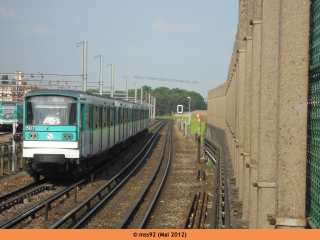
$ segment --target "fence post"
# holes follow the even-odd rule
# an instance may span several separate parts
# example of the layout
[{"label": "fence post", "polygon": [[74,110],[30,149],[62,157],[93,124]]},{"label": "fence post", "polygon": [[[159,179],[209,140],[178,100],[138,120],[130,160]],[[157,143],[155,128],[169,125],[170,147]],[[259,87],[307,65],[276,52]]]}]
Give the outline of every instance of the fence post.
[{"label": "fence post", "polygon": [[10,145],[7,146],[8,152],[8,171],[9,173],[13,172],[11,171],[12,169],[12,165],[11,154],[11,150],[12,146]]},{"label": "fence post", "polygon": [[1,173],[0,171],[1,176],[3,176],[4,166],[4,157],[3,159],[4,153],[3,154],[4,150],[4,146],[1,146],[1,160],[0,158],[1,164]]},{"label": "fence post", "polygon": [[24,168],[23,157],[23,143],[20,143],[20,147],[21,155],[20,160],[21,158],[21,164],[20,162],[21,166],[20,164],[21,168],[25,169]]},{"label": "fence post", "polygon": [[18,153],[17,148],[18,150],[18,145],[19,144],[15,143],[15,147],[14,160],[15,164],[14,162],[14,171],[17,171],[18,169],[17,163],[18,161],[18,156],[17,151]]}]

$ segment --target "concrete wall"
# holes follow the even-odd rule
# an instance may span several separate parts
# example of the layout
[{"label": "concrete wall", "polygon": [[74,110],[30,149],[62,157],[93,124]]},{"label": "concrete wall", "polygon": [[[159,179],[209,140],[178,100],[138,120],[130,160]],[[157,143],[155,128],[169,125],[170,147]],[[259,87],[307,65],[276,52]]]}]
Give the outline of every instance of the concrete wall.
[{"label": "concrete wall", "polygon": [[[300,219],[305,219],[306,158],[307,99],[308,89],[309,14],[310,0],[239,0],[239,23],[226,82],[208,92],[208,123],[224,130],[229,151],[234,175],[239,193],[238,200],[242,202],[242,219],[248,222],[249,228],[302,228]],[[267,214],[276,218],[298,220],[296,224],[288,224],[284,222],[277,226],[271,225],[267,218]]]}]

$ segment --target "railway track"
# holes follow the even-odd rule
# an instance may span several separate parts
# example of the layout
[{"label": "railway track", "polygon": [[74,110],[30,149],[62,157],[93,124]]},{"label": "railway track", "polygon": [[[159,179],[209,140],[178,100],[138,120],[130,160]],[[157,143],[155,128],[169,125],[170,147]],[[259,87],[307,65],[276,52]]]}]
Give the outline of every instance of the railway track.
[{"label": "railway track", "polygon": [[43,191],[47,189],[51,189],[53,186],[53,184],[44,179],[43,179],[38,182],[31,183],[27,185],[8,193],[1,196],[0,197],[0,213],[11,208],[12,207],[23,202],[23,199],[28,198]]},{"label": "railway track", "polygon": [[193,197],[192,202],[189,209],[188,215],[185,222],[184,227],[186,229],[204,229],[204,225],[205,223],[207,206],[208,198],[208,193],[206,192],[199,192]]},{"label": "railway track", "polygon": [[225,175],[227,171],[226,166],[223,155],[220,148],[214,144],[211,140],[205,137],[204,142],[204,151],[208,158],[211,159],[215,166],[215,173],[214,190],[213,194],[214,196],[212,209],[212,221],[211,228],[216,229],[214,228],[230,229],[230,219],[229,198],[229,194],[228,183],[226,179],[226,175]]},{"label": "railway track", "polygon": [[[168,127],[165,138],[159,158],[157,163],[153,171],[148,180],[143,187],[131,205],[122,218],[115,227],[116,229],[127,228],[134,229],[138,229],[145,228],[153,208],[154,207],[158,197],[166,178],[170,164],[171,158],[171,147],[172,123]],[[169,134],[169,139],[168,136],[168,132]]]},{"label": "railway track", "polygon": [[[146,139],[142,138],[121,154],[118,157],[108,164],[95,172],[89,177],[82,180],[78,182],[65,187],[63,190],[59,191],[55,194],[44,200],[36,204],[30,208],[17,215],[5,222],[0,225],[0,228],[4,229],[7,228],[31,228],[33,220],[31,219],[39,218],[43,218],[48,219],[48,212],[50,212],[50,209],[63,205],[63,202],[67,199],[73,194],[76,203],[77,194],[79,190],[84,189],[88,186],[92,189],[91,185],[95,176],[96,180],[97,181],[101,180],[99,174],[104,171],[108,173],[109,169],[111,169],[112,165],[125,160],[125,155],[133,151],[139,144],[143,146],[143,141],[146,141]],[[161,122],[149,127],[149,132],[151,132],[158,128]],[[150,138],[152,134],[148,134],[146,138]],[[45,228],[49,223],[47,224],[42,224]],[[97,184],[94,185],[97,187]]]},{"label": "railway track", "polygon": [[[110,213],[110,208],[105,206],[109,204],[110,199],[117,202],[121,205],[123,203],[111,198],[118,198],[119,192],[121,192],[122,196],[120,199],[124,200],[128,192],[123,189],[123,184],[127,185],[126,181],[132,181],[133,175],[139,174],[135,171],[141,169],[141,164],[146,164],[145,161],[146,158],[153,149],[153,145],[157,142],[158,137],[165,124],[162,124],[157,131],[140,152],[119,172],[96,191],[83,201],[71,211],[67,214],[60,220],[50,227],[51,229],[64,228],[101,228],[100,219],[109,219],[104,217],[99,214],[105,215],[107,210],[107,214]],[[111,206],[111,212],[115,213],[114,211],[114,207]]]}]

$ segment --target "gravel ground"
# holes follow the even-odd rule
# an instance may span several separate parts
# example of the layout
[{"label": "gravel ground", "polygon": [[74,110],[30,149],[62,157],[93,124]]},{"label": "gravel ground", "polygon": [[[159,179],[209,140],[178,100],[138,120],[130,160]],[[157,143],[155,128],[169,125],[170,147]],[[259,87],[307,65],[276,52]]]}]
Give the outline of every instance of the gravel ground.
[{"label": "gravel ground", "polygon": [[[157,206],[152,215],[148,228],[159,229],[180,229],[184,227],[183,225],[187,216],[187,212],[190,206],[192,197],[199,192],[205,191],[209,193],[207,212],[207,217],[205,223],[205,228],[210,228],[211,220],[211,212],[213,200],[214,169],[207,166],[207,163],[202,158],[198,164],[196,157],[197,153],[197,143],[189,135],[186,139],[182,131],[178,130],[176,122],[174,120],[172,142],[173,146],[171,164],[165,185],[158,200]],[[198,180],[197,177],[198,170],[205,171],[206,175],[206,179],[202,181]]]},{"label": "gravel ground", "polygon": [[[167,180],[158,201],[157,207],[152,214],[152,218],[149,224],[150,228],[182,228],[187,212],[191,203],[191,197],[196,193],[203,191],[209,192],[208,206],[207,211],[206,228],[210,227],[213,196],[214,170],[212,167],[208,167],[203,158],[198,164],[196,158],[197,145],[191,137],[185,138],[182,132],[177,129],[176,123],[174,120],[172,142],[173,140],[173,148],[171,164]],[[27,221],[16,228],[48,228],[61,217],[78,204],[74,200],[72,191],[69,198],[62,198],[52,204],[52,209],[49,213],[49,220],[45,222],[43,211],[36,215],[36,219],[30,222]],[[111,169],[96,179],[93,187],[89,184],[82,186],[78,193],[78,203],[82,201],[102,185],[130,159],[129,156],[122,161],[113,165]],[[31,197],[31,202],[26,204],[19,204],[0,214],[0,223],[2,223],[11,217],[27,209],[34,204],[59,191],[66,186],[55,186],[54,190],[48,190]],[[25,176],[9,182],[0,184],[0,189],[1,195],[32,182],[32,178]],[[120,199],[114,202],[114,212],[123,206],[131,206]],[[206,173],[206,179],[202,181],[196,179],[198,170],[204,170]],[[100,225],[93,228],[112,228],[114,224],[106,224],[103,218]],[[121,219],[121,211],[113,214],[112,218]],[[162,146],[162,139],[159,143],[159,147]],[[130,153],[134,155],[138,149]],[[143,146],[145,144],[140,144],[139,148]],[[129,196],[131,191],[127,190]]]}]

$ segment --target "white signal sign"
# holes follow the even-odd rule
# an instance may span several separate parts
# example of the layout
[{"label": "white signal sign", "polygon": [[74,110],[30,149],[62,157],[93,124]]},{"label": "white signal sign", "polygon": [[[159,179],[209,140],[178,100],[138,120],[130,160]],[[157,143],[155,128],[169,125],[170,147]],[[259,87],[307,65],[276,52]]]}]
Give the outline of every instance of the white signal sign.
[{"label": "white signal sign", "polygon": [[177,105],[177,113],[183,113],[183,105]]}]

